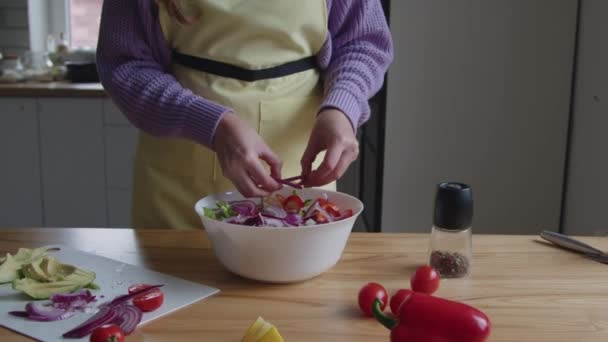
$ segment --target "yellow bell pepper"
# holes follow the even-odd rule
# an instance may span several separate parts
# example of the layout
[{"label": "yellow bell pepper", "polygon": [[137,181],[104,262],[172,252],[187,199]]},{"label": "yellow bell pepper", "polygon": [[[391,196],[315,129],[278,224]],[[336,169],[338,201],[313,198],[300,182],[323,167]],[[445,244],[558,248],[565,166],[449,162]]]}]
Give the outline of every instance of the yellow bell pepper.
[{"label": "yellow bell pepper", "polygon": [[279,333],[277,328],[269,322],[265,321],[262,317],[258,317],[255,322],[251,324],[241,342],[283,342],[283,339]]}]

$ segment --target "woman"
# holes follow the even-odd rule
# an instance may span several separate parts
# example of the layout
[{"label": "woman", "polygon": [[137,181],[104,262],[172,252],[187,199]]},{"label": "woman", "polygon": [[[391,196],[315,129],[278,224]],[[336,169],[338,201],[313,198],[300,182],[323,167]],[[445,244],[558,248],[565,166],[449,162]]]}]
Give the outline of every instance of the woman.
[{"label": "woman", "polygon": [[132,217],[134,227],[168,227],[181,229],[200,227],[200,222],[193,209],[195,201],[206,195],[235,188],[247,197],[264,196],[281,188],[276,180],[282,176],[302,175],[306,186],[332,186],[359,154],[355,130],[369,118],[368,99],[381,87],[384,75],[392,59],[392,42],[379,0],[128,0],[104,0],[97,59],[101,80],[108,93],[133,124],[141,131],[135,160]]}]

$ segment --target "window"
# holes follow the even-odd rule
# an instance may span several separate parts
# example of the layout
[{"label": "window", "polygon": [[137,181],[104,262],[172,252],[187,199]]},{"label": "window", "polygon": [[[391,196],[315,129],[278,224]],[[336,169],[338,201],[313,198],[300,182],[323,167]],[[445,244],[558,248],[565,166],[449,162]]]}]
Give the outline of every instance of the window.
[{"label": "window", "polygon": [[[98,38],[102,4],[104,0],[70,0],[69,7],[69,29],[70,43],[71,47],[96,47]],[[127,1],[134,1],[132,0],[124,0]]]},{"label": "window", "polygon": [[45,51],[47,48],[47,36],[52,35],[57,41],[62,33],[72,48],[79,48],[83,47],[96,48],[98,38],[102,4],[104,0],[28,0],[29,29],[31,50],[36,51]]}]

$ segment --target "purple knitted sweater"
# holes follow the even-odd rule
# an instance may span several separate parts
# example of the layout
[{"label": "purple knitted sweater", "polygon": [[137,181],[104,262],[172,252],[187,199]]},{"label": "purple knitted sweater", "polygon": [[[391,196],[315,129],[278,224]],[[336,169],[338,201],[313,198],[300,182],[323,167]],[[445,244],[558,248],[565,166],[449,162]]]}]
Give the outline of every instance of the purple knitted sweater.
[{"label": "purple knitted sweater", "polygon": [[[182,86],[170,72],[171,60],[171,48],[164,38],[158,17],[158,8],[154,0],[104,0],[97,54],[98,69],[101,81],[106,90],[134,126],[152,135],[190,138],[207,147],[211,147],[215,130],[222,115],[232,109],[196,95]],[[384,76],[393,57],[392,39],[379,0],[327,0],[329,19],[328,25],[329,35],[318,56],[318,63],[321,69],[324,89],[324,99],[321,108],[337,108],[346,114],[355,128],[364,123],[369,117],[368,99],[376,93],[382,85]]]}]

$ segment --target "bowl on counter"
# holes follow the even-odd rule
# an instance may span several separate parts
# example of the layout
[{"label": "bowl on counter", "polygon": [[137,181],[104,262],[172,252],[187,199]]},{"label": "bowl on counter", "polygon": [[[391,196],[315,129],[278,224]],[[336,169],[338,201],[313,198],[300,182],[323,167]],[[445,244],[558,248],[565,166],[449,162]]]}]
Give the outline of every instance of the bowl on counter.
[{"label": "bowl on counter", "polygon": [[[254,227],[228,223],[208,218],[204,214],[204,207],[215,208],[217,201],[235,201],[245,199],[237,192],[226,192],[205,197],[196,202],[195,209],[200,217],[207,232],[214,252],[222,265],[232,272],[246,278],[267,282],[278,283],[298,282],[318,276],[333,267],[341,257],[347,241],[356,220],[363,210],[363,203],[358,199],[347,194],[322,189],[311,188],[298,191],[302,198],[318,198],[326,194],[329,200],[342,209],[352,209],[353,215],[342,220],[324,224],[296,227]],[[291,195],[293,189],[285,188],[278,192],[285,196]]]}]

